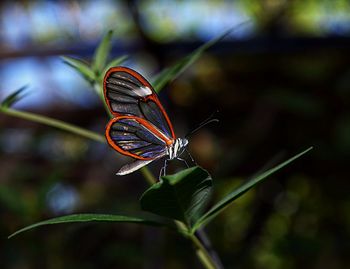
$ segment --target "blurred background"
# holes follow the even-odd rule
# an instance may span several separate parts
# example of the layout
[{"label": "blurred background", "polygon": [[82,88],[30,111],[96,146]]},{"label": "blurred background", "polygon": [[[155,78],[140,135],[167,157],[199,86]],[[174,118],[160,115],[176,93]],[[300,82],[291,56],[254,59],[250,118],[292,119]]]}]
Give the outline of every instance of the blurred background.
[{"label": "blurred background", "polygon": [[[203,128],[190,139],[190,151],[198,163],[212,174],[214,181],[213,203],[261,169],[277,163],[311,146],[315,149],[246,194],[207,227],[208,235],[226,268],[350,268],[350,228],[349,164],[350,156],[350,5],[347,0],[243,1],[170,1],[137,0],[131,1],[1,1],[0,9],[0,100],[23,85],[28,85],[27,95],[14,108],[53,117],[103,134],[108,118],[100,101],[86,81],[70,67],[64,64],[59,56],[68,55],[89,61],[102,37],[109,29],[114,30],[112,57],[130,55],[126,65],[137,70],[148,79],[204,43],[232,27],[238,26],[227,38],[210,49],[189,69],[161,92],[160,97],[173,123],[178,136],[184,135],[217,109],[220,123]],[[45,126],[0,114],[0,264],[5,268],[200,268],[191,244],[176,234],[155,228],[107,223],[56,225],[35,229],[7,241],[7,236],[19,228],[48,218],[74,213],[130,213],[139,211],[138,198],[148,186],[139,172],[123,177],[116,177],[115,172],[130,159],[123,157],[105,145]],[[157,176],[162,162],[149,166]]]}]

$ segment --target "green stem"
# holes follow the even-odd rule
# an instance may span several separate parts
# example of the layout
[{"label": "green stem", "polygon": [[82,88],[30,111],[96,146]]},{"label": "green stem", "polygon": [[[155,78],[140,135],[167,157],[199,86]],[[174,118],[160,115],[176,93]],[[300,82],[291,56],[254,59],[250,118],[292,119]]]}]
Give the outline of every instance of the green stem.
[{"label": "green stem", "polygon": [[189,239],[190,240],[191,240],[196,249],[196,254],[203,266],[207,269],[215,269],[218,267],[217,266],[213,259],[196,235],[190,232],[190,228],[186,226],[183,222],[177,221],[175,221],[175,223],[178,228],[179,232]]},{"label": "green stem", "polygon": [[145,179],[149,185],[152,185],[156,183],[157,181],[157,180],[153,174],[151,172],[148,167],[144,167],[140,169],[140,171]]},{"label": "green stem", "polygon": [[43,124],[70,132],[96,141],[99,142],[104,143],[106,142],[105,137],[101,135],[91,131],[76,126],[65,122],[48,117],[28,112],[24,112],[9,108],[2,107],[1,106],[0,111],[8,115],[24,119]]},{"label": "green stem", "polygon": [[217,267],[215,263],[210,255],[201,242],[193,233],[189,238],[191,238],[190,239],[196,247],[196,253],[199,259],[203,265],[206,269],[216,269]]},{"label": "green stem", "polygon": [[93,85],[93,87],[95,92],[101,100],[107,113],[110,118],[113,118],[113,116],[109,109],[107,104],[104,99],[104,96],[102,86],[102,82],[97,82],[99,83],[94,82]]},{"label": "green stem", "polygon": [[100,83],[96,81],[94,83],[93,81],[93,86],[94,90],[97,95],[101,100],[103,104],[105,104],[104,99],[102,87],[102,82]]}]

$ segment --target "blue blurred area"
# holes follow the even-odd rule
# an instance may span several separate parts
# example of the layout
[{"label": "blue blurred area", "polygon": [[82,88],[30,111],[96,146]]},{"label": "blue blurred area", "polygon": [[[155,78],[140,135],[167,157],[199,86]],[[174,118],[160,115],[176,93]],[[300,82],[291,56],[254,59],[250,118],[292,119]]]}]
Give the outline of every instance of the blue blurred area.
[{"label": "blue blurred area", "polygon": [[[19,108],[43,108],[49,106],[54,102],[68,101],[83,107],[95,106],[96,102],[93,96],[83,100],[75,98],[80,91],[86,91],[87,85],[68,67],[60,62],[58,49],[63,54],[73,50],[74,54],[83,58],[86,53],[86,46],[92,49],[107,30],[113,29],[119,43],[128,42],[130,48],[139,41],[135,35],[135,26],[130,18],[130,11],[125,1],[30,1],[25,5],[20,2],[7,2],[2,5],[1,11],[0,37],[1,43],[0,64],[0,99],[24,85],[30,85],[31,95],[17,104]],[[250,1],[250,5],[243,1],[160,1],[147,0],[138,1],[139,5],[141,25],[145,33],[153,40],[160,43],[196,40],[205,41],[228,29],[236,26],[245,21],[249,21],[231,34],[231,38],[245,39],[254,37],[260,21],[264,19],[264,13],[272,13],[279,8],[278,4],[261,4],[257,1]],[[350,32],[350,8],[341,2],[336,0],[346,8],[339,8],[335,5],[328,9],[326,0],[323,4],[294,5],[295,14],[290,21],[294,23],[295,28],[304,28],[315,35],[324,34],[344,35]],[[300,15],[297,11],[302,8],[306,11]],[[122,53],[114,50],[117,55]]]},{"label": "blue blurred area", "polygon": [[[12,49],[24,49],[28,46],[38,44],[47,46],[66,45],[72,42],[96,42],[96,39],[100,37],[102,32],[110,28],[122,29],[130,24],[124,11],[124,7],[117,1],[83,1],[79,2],[75,1],[29,1],[27,5],[20,2],[11,1],[6,3],[2,6],[1,13],[1,38],[3,42],[2,46],[9,47]],[[114,25],[117,20],[123,22],[122,27]]]},{"label": "blue blurred area", "polygon": [[[155,39],[160,42],[165,42],[188,39],[194,36],[201,41],[206,41],[214,37],[219,33],[231,28],[243,22],[251,19],[239,1],[212,1],[208,2],[202,1],[164,1],[142,1],[143,19],[147,31]],[[238,31],[233,32],[231,37],[247,37],[251,35],[253,31],[252,24],[249,24]]]},{"label": "blue blurred area", "polygon": [[47,194],[46,198],[49,209],[55,214],[65,214],[72,213],[77,205],[77,204],[79,200],[78,192],[72,186],[63,184],[61,183],[56,183]]},{"label": "blue blurred area", "polygon": [[[83,107],[91,107],[97,103],[97,97],[91,91],[88,84],[71,68],[64,64],[60,58],[55,56],[41,58],[43,57],[26,57],[2,60],[0,64],[1,92],[2,98],[24,85],[28,85],[27,96],[14,105],[18,108],[46,108],[59,103],[71,103]],[[78,96],[84,92],[84,98],[78,98]]]}]

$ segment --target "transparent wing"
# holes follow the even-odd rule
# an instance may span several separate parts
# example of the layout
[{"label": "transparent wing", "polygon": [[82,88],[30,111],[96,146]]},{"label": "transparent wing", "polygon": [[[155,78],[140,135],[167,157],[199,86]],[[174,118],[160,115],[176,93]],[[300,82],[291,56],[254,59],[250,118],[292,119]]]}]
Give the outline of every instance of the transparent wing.
[{"label": "transparent wing", "polygon": [[128,115],[133,116],[147,120],[164,133],[167,137],[175,139],[175,135],[170,120],[151,85],[147,80],[134,70],[124,67],[113,67],[107,72],[104,79],[104,93],[107,105],[114,116],[121,116]]},{"label": "transparent wing", "polygon": [[127,155],[140,160],[154,160],[162,157],[167,154],[167,140],[157,128],[149,124],[146,120],[132,116],[120,116],[111,120],[107,126],[106,131],[106,137],[109,144],[120,153]]}]

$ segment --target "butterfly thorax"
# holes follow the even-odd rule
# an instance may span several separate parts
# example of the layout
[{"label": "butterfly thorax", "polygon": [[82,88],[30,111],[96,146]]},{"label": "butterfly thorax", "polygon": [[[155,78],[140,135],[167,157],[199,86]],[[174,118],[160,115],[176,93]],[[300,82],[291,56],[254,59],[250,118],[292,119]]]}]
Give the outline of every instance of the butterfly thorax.
[{"label": "butterfly thorax", "polygon": [[167,155],[168,155],[170,160],[174,159],[181,155],[182,153],[185,149],[188,143],[188,140],[185,138],[176,138],[174,142],[169,146],[168,145],[167,151]]}]

